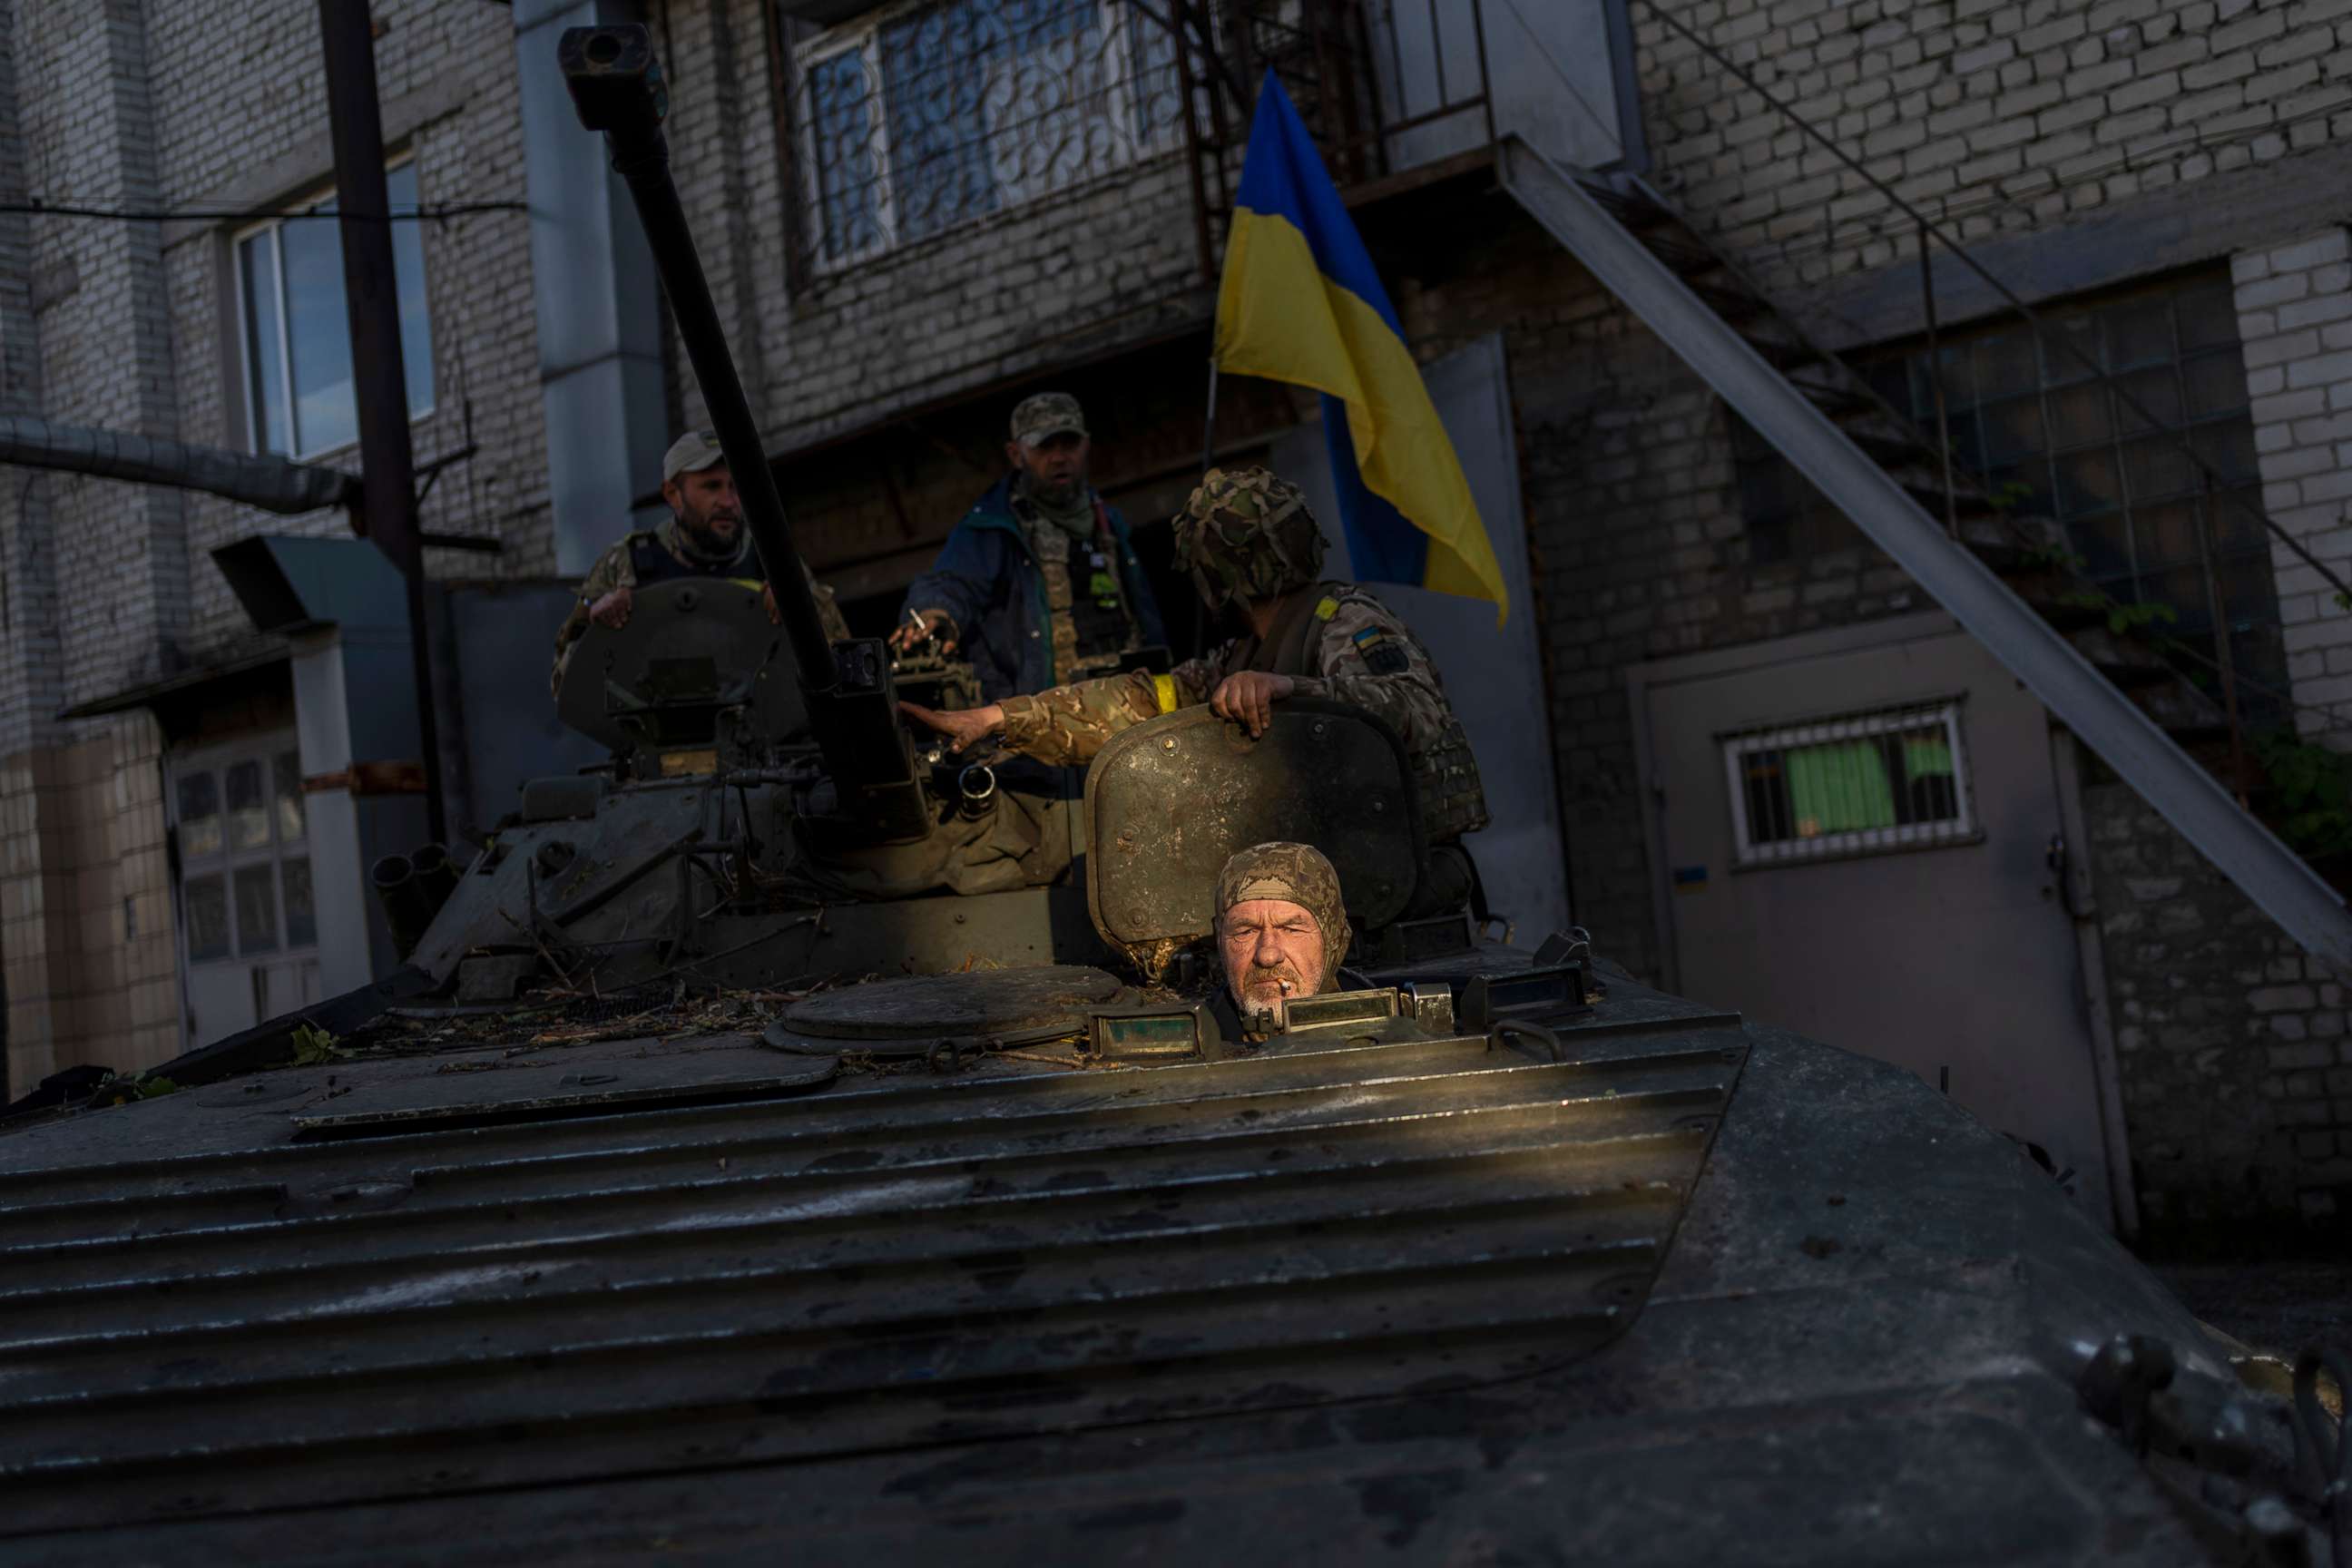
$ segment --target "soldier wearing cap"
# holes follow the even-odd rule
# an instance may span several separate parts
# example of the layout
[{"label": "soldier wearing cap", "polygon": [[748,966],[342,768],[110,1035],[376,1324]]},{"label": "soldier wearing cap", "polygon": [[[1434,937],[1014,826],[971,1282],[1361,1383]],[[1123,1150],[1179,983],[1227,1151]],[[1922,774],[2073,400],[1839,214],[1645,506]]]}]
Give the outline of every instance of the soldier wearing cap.
[{"label": "soldier wearing cap", "polygon": [[1350,936],[1338,876],[1328,859],[1309,845],[1274,841],[1251,847],[1230,857],[1220,873],[1214,895],[1215,933],[1226,990],[1212,1000],[1211,1009],[1230,1039],[1255,1034],[1251,1022],[1286,998],[1340,989],[1340,967]]},{"label": "soldier wearing cap", "polygon": [[929,636],[971,659],[985,696],[992,700],[1045,689],[1117,668],[1123,654],[1165,642],[1158,608],[1130,542],[1127,522],[1087,484],[1089,441],[1080,404],[1066,394],[1045,393],[1027,398],[1013,410],[1006,452],[1012,471],[980,500],[951,532],[930,571],[911,584],[893,645],[903,649]]},{"label": "soldier wearing cap", "polygon": [[[628,623],[635,588],[676,578],[710,576],[761,584],[764,574],[746,531],[735,487],[715,432],[697,429],[678,437],[664,458],[662,494],[673,511],[672,520],[657,531],[633,531],[605,552],[590,570],[571,611],[558,629],[551,688],[559,692],[571,649],[593,623],[617,629]],[[849,635],[830,591],[807,575],[829,637],[839,641]],[[781,618],[771,590],[763,591],[772,623]]]},{"label": "soldier wearing cap", "polygon": [[1330,698],[1362,707],[1390,723],[1407,749],[1431,850],[1428,876],[1406,914],[1416,917],[1460,909],[1475,886],[1475,869],[1458,840],[1489,821],[1475,761],[1425,647],[1375,596],[1357,585],[1319,580],[1326,543],[1297,488],[1261,468],[1210,471],[1175,521],[1177,555],[1212,610],[1234,605],[1249,631],[1162,677],[1135,670],[946,714],[904,703],[910,715],[950,738],[957,749],[995,733],[1008,748],[1050,763],[1087,763],[1113,734],[1164,712],[1203,703],[1261,735],[1271,721],[1271,704],[1292,694]]}]

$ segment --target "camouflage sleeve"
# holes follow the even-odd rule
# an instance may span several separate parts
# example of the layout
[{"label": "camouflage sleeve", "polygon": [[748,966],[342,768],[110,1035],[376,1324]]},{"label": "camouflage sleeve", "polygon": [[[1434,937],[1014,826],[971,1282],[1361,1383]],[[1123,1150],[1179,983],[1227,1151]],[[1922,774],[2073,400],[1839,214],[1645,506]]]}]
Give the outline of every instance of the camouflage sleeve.
[{"label": "camouflage sleeve", "polygon": [[1297,679],[1297,693],[1344,700],[1373,712],[1393,727],[1409,752],[1417,752],[1440,743],[1450,708],[1433,660],[1416,637],[1379,603],[1366,595],[1351,594],[1340,598],[1337,610],[1324,625],[1316,652],[1321,676]]},{"label": "camouflage sleeve", "polygon": [[558,693],[572,648],[589,627],[588,608],[594,601],[616,587],[635,585],[628,539],[625,537],[596,561],[584,579],[556,634],[554,660],[551,677],[551,695]]},{"label": "camouflage sleeve", "polygon": [[1073,766],[1088,763],[1107,742],[1124,730],[1166,712],[1206,701],[1211,665],[1204,659],[1192,659],[1163,677],[1139,670],[1055,688],[1034,695],[1009,697],[1001,703],[1005,716],[1000,737],[1006,747],[1049,764]]}]

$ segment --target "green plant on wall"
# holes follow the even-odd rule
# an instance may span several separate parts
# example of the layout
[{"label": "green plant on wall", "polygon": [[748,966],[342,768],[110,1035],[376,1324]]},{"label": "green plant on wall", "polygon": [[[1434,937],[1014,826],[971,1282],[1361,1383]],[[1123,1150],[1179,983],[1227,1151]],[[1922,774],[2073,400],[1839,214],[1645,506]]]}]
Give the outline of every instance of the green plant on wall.
[{"label": "green plant on wall", "polygon": [[2289,728],[2256,734],[2252,747],[2263,774],[2263,815],[2284,842],[2308,860],[2325,862],[2352,857],[2352,757],[2303,739]]},{"label": "green plant on wall", "polygon": [[2125,603],[2096,588],[2087,588],[2064,595],[2058,602],[2070,605],[2092,610],[2105,615],[2109,632],[2118,636],[2146,633],[2153,626],[2176,625],[2179,617],[2170,605],[2155,602]]}]

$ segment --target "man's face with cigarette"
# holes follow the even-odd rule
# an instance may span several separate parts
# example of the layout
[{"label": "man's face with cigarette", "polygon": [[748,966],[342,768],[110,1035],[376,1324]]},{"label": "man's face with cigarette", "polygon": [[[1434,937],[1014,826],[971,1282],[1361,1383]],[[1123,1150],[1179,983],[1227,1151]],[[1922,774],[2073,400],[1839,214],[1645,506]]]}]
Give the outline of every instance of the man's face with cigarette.
[{"label": "man's face with cigarette", "polygon": [[1270,899],[1237,902],[1218,918],[1218,933],[1229,990],[1243,1016],[1275,1006],[1286,996],[1306,996],[1321,991],[1326,976],[1326,943],[1318,924],[1308,910],[1294,902]]}]

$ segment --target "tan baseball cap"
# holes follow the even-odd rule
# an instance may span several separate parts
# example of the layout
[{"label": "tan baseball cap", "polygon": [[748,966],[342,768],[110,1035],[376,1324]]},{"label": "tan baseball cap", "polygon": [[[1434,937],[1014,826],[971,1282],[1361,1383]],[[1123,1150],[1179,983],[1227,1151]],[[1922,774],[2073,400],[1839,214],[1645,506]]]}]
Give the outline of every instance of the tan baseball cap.
[{"label": "tan baseball cap", "polygon": [[1056,434],[1072,433],[1084,437],[1087,432],[1080,403],[1071,395],[1052,392],[1034,395],[1016,405],[1011,416],[1011,436],[1034,449]]},{"label": "tan baseball cap", "polygon": [[666,454],[663,466],[663,483],[668,484],[683,472],[699,471],[727,460],[715,432],[708,429],[689,431],[674,442]]}]

